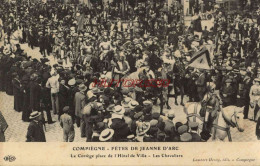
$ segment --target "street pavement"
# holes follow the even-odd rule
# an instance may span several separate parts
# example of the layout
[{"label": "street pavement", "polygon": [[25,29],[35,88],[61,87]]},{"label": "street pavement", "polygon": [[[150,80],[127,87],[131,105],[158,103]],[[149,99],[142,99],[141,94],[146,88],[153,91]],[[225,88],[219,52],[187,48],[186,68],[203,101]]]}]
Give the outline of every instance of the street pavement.
[{"label": "street pavement", "polygon": [[[4,92],[0,92],[0,110],[3,114],[9,126],[5,133],[6,141],[11,142],[25,142],[26,138],[27,129],[29,124],[28,122],[22,122],[22,113],[17,112],[13,109],[14,97],[8,95]],[[255,131],[256,123],[248,120],[244,120],[245,128],[245,132],[240,132],[235,128],[231,128],[231,134],[233,142],[253,142],[258,141],[255,135]],[[57,115],[52,114],[52,117],[55,122],[54,124],[46,124],[46,131],[45,133],[47,142],[62,142],[63,138],[62,129],[59,124]],[[174,103],[175,98],[170,98],[170,103],[171,109],[175,111],[175,116],[174,123],[179,122],[186,123],[186,116],[181,105],[176,106]],[[42,57],[39,51],[38,47],[33,49],[29,48],[27,44],[21,44],[21,48],[27,52],[28,56],[32,56],[32,58],[36,58],[38,59]],[[80,129],[75,126],[75,137],[74,142],[85,142],[87,138],[80,138]],[[56,63],[53,57],[54,56],[50,56],[51,64]],[[164,109],[164,113],[166,113],[170,110]],[[187,98],[185,95],[184,102],[187,102]],[[0,41],[0,46],[2,46],[4,42]],[[158,111],[159,113],[159,108],[160,107],[156,106]],[[228,141],[227,139],[224,141]]]}]

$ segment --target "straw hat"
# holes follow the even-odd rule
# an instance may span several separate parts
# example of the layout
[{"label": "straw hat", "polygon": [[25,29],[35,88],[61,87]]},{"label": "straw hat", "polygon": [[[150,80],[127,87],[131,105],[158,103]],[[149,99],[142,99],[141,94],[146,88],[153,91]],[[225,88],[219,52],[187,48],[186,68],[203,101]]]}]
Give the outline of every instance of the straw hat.
[{"label": "straw hat", "polygon": [[168,111],[167,116],[169,118],[174,118],[175,116],[175,114],[173,110],[169,110],[171,111]]},{"label": "straw hat", "polygon": [[144,100],[146,101],[143,101],[143,105],[146,106],[152,106],[154,104],[150,101],[148,100]]},{"label": "straw hat", "polygon": [[87,89],[87,88],[84,84],[80,84],[78,88],[80,92],[81,91],[86,91]]},{"label": "straw hat", "polygon": [[224,82],[227,83],[232,83],[232,80],[230,79],[228,79]]},{"label": "straw hat", "polygon": [[95,82],[91,82],[89,86],[90,91],[91,90],[97,86]]},{"label": "straw hat", "polygon": [[113,112],[116,114],[123,115],[125,112],[125,108],[119,105],[117,105],[116,107],[115,105]]},{"label": "straw hat", "polygon": [[256,78],[255,77],[254,82],[260,82],[260,78]]},{"label": "straw hat", "polygon": [[90,90],[92,91],[94,95],[98,94],[102,91],[96,87],[95,87],[92,89]]},{"label": "straw hat", "polygon": [[115,105],[116,104],[110,104],[106,109],[106,111],[111,112],[113,112]]},{"label": "straw hat", "polygon": [[106,77],[104,74],[102,74],[99,79],[99,80],[103,80],[107,78]]},{"label": "straw hat", "polygon": [[95,95],[94,94],[92,91],[88,91],[87,94],[88,99],[92,99],[90,98],[95,97],[97,96]]},{"label": "straw hat", "polygon": [[123,101],[121,103],[122,106],[125,107],[129,107],[129,103],[131,102],[132,98],[128,97],[125,97]]},{"label": "straw hat", "polygon": [[71,27],[70,29],[71,31],[75,31],[75,27]]},{"label": "straw hat", "polygon": [[40,116],[42,114],[40,112],[36,111],[35,111],[31,113],[29,119],[34,119]]},{"label": "straw hat", "polygon": [[146,132],[147,134],[147,132],[150,128],[150,123],[148,122],[141,122],[137,123],[137,128],[136,132],[137,136],[143,136]]},{"label": "straw hat", "polygon": [[135,100],[131,100],[129,103],[129,108],[133,109],[138,105],[140,104]]},{"label": "straw hat", "polygon": [[111,139],[112,138],[114,134],[114,130],[112,129],[106,129],[102,131],[99,138],[100,141],[104,142]]},{"label": "straw hat", "polygon": [[76,84],[76,81],[74,77],[73,79],[71,79],[68,81],[68,85],[72,86]]}]

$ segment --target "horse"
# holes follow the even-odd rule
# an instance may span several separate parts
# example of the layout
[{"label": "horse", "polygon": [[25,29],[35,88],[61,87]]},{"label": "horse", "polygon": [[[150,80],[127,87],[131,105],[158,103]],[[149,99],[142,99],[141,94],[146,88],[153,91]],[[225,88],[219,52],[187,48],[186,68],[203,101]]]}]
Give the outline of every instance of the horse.
[{"label": "horse", "polygon": [[[154,79],[154,75],[155,75],[153,71],[152,70],[148,70],[150,69],[146,66],[144,66],[139,68],[138,67],[137,71],[134,72],[129,74],[124,77],[122,77],[126,80],[133,80],[137,81],[142,80],[141,76],[143,76],[151,80],[152,79]],[[151,73],[153,74],[149,74],[149,72]]]},{"label": "horse", "polygon": [[[239,130],[237,131],[243,132],[244,130],[243,117],[244,117],[243,110],[244,112],[244,107],[231,106],[227,106],[227,107],[221,109],[221,110],[218,114],[213,123],[213,126],[211,131],[212,133],[212,141],[221,140],[219,141],[224,141],[224,139],[228,136],[229,141],[231,142],[232,140],[230,133],[230,126],[234,128],[235,127]],[[202,130],[203,125],[204,121],[205,118],[200,116],[199,112],[202,107],[200,103],[194,102],[189,102],[191,103],[186,103],[184,107],[184,111],[187,116],[187,120],[190,121],[199,123],[198,132],[200,133]]]}]

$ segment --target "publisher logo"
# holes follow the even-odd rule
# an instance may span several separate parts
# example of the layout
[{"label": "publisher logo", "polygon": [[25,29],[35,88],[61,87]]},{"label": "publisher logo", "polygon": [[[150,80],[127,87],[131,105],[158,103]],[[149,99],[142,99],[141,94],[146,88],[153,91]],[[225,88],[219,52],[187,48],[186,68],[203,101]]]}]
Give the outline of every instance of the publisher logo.
[{"label": "publisher logo", "polygon": [[4,157],[4,160],[7,161],[12,162],[16,160],[16,157],[11,155],[8,155]]}]

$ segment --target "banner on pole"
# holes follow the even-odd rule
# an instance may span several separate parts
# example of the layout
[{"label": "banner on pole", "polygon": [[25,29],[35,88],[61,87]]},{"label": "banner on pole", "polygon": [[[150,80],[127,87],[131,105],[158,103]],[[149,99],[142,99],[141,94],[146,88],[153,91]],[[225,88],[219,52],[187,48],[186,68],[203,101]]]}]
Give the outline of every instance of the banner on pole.
[{"label": "banner on pole", "polygon": [[205,69],[210,70],[212,65],[210,55],[210,53],[206,46],[204,46],[204,47],[194,54],[188,66],[195,68]]}]

